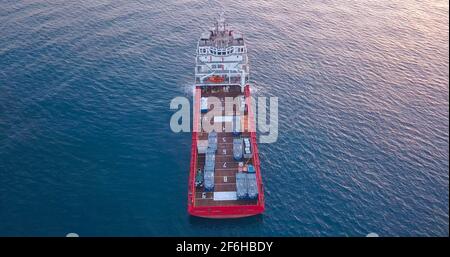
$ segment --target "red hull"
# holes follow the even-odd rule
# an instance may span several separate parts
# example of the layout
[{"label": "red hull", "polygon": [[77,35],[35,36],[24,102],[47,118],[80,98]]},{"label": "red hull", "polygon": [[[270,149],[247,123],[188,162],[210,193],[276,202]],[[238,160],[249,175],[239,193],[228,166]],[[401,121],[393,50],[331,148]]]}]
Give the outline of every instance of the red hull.
[{"label": "red hull", "polygon": [[250,127],[252,132],[250,132],[250,139],[253,150],[254,149],[253,153],[254,165],[259,191],[257,204],[253,205],[242,205],[220,206],[195,206],[195,201],[194,197],[196,188],[195,185],[195,172],[197,169],[197,159],[198,155],[197,150],[197,133],[199,130],[200,98],[201,93],[199,88],[196,89],[196,98],[194,102],[194,116],[191,153],[191,159],[189,180],[188,201],[188,213],[191,215],[206,218],[215,218],[219,219],[228,218],[239,218],[257,215],[263,213],[265,208],[264,203],[264,193],[260,167],[259,153],[257,143],[254,121],[253,110],[251,109],[250,98],[250,90],[249,85],[246,85],[244,93],[245,93],[249,116],[250,118]]},{"label": "red hull", "polygon": [[264,206],[253,205],[251,206],[222,206],[194,207],[188,208],[189,214],[194,216],[206,218],[215,218],[219,219],[228,218],[240,218],[247,217],[260,214],[264,212]]}]

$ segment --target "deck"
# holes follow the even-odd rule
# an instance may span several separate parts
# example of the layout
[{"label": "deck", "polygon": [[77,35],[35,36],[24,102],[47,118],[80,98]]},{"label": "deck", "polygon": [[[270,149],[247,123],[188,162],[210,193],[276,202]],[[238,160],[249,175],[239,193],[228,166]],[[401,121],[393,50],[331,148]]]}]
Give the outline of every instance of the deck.
[{"label": "deck", "polygon": [[[216,154],[215,162],[214,183],[215,185],[214,192],[235,192],[236,190],[236,174],[238,170],[238,161],[235,161],[233,157],[233,138],[235,137],[232,132],[224,132],[226,124],[222,124],[222,130],[217,133],[218,148]],[[236,113],[236,107],[230,113],[226,113],[224,101],[226,97],[236,97],[242,95],[239,87],[231,87],[228,92],[211,92],[211,90],[217,90],[217,88],[213,89],[208,88],[202,91],[202,97],[214,96],[220,99],[222,103],[221,116],[228,116],[237,115],[241,116],[242,122],[244,124],[243,131],[241,134],[242,137],[250,137],[247,124],[248,124],[248,120],[247,113]],[[248,205],[257,205],[257,199],[251,200],[214,200],[213,197],[214,193],[212,192],[205,192],[203,187],[197,187],[194,196],[195,202],[195,206],[225,206]],[[198,154],[197,163],[197,168],[203,168],[205,161],[205,154]],[[203,131],[198,133],[198,140],[207,140],[209,134]],[[245,164],[253,164],[253,158],[243,158],[242,161]],[[219,106],[215,106],[216,110]],[[203,118],[204,114],[200,116]]]}]

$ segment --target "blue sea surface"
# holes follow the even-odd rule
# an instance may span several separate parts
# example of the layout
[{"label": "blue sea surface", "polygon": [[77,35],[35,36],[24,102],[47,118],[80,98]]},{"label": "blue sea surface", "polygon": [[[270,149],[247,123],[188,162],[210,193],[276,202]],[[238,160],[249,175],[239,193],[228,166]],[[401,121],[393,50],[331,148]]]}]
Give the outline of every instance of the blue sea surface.
[{"label": "blue sea surface", "polygon": [[[71,232],[87,236],[364,236],[371,232],[384,236],[449,236],[449,4],[447,0],[351,0],[277,1],[123,0],[0,0],[0,236],[63,236]],[[191,134],[171,132],[169,122],[174,111],[169,108],[170,100],[178,96],[190,97],[193,83],[195,48],[200,34],[212,24],[214,17],[224,8],[228,24],[245,33],[249,52],[253,95],[279,98],[279,135],[276,144],[259,144],[267,211],[262,216],[233,220],[209,220],[191,217],[187,213],[187,185],[190,157]]]}]

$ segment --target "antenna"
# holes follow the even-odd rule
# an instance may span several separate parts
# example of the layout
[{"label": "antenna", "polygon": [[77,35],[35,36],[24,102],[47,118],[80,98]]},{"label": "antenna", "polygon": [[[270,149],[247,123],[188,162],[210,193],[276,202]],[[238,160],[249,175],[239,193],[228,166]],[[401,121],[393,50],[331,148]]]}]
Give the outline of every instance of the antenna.
[{"label": "antenna", "polygon": [[224,32],[226,27],[224,15],[224,11],[221,11],[218,15],[216,22],[216,28],[217,32]]}]

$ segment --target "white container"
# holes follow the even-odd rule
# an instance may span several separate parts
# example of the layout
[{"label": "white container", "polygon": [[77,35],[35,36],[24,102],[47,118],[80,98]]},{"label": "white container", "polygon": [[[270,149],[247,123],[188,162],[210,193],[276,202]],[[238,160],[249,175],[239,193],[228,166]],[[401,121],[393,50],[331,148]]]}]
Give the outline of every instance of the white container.
[{"label": "white container", "polygon": [[201,112],[207,112],[208,110],[208,104],[207,97],[202,97],[201,100],[201,104],[200,102],[201,108],[200,106]]}]

